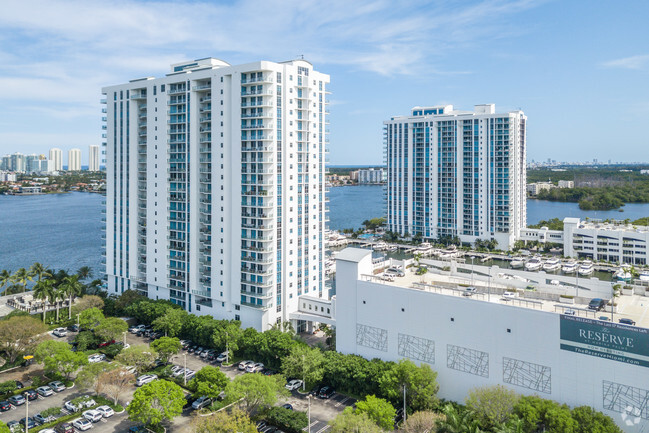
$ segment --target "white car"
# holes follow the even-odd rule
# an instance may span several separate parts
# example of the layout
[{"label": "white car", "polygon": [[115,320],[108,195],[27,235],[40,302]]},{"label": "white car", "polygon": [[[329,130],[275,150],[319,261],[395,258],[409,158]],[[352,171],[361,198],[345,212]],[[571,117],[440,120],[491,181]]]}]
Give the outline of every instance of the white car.
[{"label": "white car", "polygon": [[183,370],[183,367],[178,365],[173,365],[170,370],[172,375],[178,372]]},{"label": "white car", "polygon": [[65,328],[60,327],[53,330],[52,333],[55,336],[59,337],[63,337],[67,336],[67,329]]},{"label": "white car", "polygon": [[95,410],[88,410],[82,413],[83,417],[90,421],[94,423],[99,422],[103,417],[103,416],[102,412]]},{"label": "white car", "polygon": [[505,293],[504,291],[502,298],[504,301],[508,301],[513,299],[516,297],[516,293],[514,292],[506,291]]},{"label": "white car", "polygon": [[216,361],[220,363],[226,362],[226,361],[228,358],[228,354],[227,352],[223,352],[216,357]]},{"label": "white car", "polygon": [[253,373],[262,371],[264,368],[264,364],[262,363],[256,363],[252,364],[249,364],[246,368],[246,372],[249,373]]},{"label": "white car", "polygon": [[88,430],[92,428],[92,424],[91,422],[84,418],[78,418],[72,421],[72,423],[73,427],[81,431],[84,431]]},{"label": "white car", "polygon": [[247,360],[245,361],[241,361],[238,366],[238,369],[241,370],[245,371],[245,370],[249,364],[254,364],[254,361]]},{"label": "white car", "polygon": [[302,386],[302,380],[295,379],[290,381],[285,385],[285,388],[290,391],[298,389]]},{"label": "white car", "polygon": [[136,374],[137,369],[133,366],[126,366],[125,369],[128,372],[132,374]]},{"label": "white car", "polygon": [[64,408],[65,409],[70,412],[77,412],[83,409],[85,405],[81,404],[76,405],[71,402],[73,401],[66,401],[63,406]]},{"label": "white car", "polygon": [[56,431],[52,429],[43,429],[45,430],[41,430],[40,433],[56,433]]},{"label": "white car", "polygon": [[144,329],[145,327],[145,325],[138,325],[134,327],[133,328],[130,332],[134,334]]},{"label": "white car", "polygon": [[88,358],[89,363],[95,363],[103,361],[107,358],[106,357],[104,354],[100,354],[99,353],[91,355]]},{"label": "white car", "polygon": [[153,374],[146,374],[137,378],[136,382],[136,386],[140,387],[153,381],[157,379],[158,377],[157,375]]},{"label": "white car", "polygon": [[107,405],[103,405],[96,408],[95,410],[101,413],[104,418],[108,418],[114,415],[114,410],[108,406]]}]

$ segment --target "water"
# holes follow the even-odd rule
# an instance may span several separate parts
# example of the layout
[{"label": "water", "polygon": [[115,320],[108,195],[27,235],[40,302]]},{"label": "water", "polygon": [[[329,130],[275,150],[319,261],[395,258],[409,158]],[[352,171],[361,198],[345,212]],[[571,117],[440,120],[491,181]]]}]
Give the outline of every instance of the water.
[{"label": "water", "polygon": [[[103,275],[104,267],[101,263],[102,242],[101,237],[103,196],[86,193],[70,193],[22,197],[12,196],[0,196],[0,269],[16,270],[21,267],[29,268],[36,260],[53,269],[66,269],[74,272],[82,266],[90,266],[96,276]],[[355,186],[351,187],[332,187],[329,194],[330,202],[330,228],[337,230],[348,228],[359,228],[364,220],[384,216],[383,191],[382,186]],[[627,204],[622,211],[581,211],[576,203],[568,203],[528,200],[528,222],[532,223],[553,218],[576,217],[632,219],[649,216],[649,204]]]},{"label": "water", "polygon": [[5,269],[15,271],[20,267],[28,268],[35,262],[39,262],[51,269],[64,269],[74,272],[83,266],[89,266],[96,278],[104,274],[104,266],[101,262],[103,245],[101,239],[102,215],[101,210],[104,197],[98,194],[75,192],[77,193],[37,195],[20,197],[0,195],[0,270]]}]

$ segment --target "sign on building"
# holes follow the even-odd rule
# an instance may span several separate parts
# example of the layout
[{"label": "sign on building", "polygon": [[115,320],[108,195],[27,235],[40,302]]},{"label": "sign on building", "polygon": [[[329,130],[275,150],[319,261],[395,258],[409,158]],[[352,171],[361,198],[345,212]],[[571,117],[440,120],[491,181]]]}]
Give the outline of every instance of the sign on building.
[{"label": "sign on building", "polygon": [[565,315],[560,315],[560,348],[564,350],[641,366],[649,367],[649,329],[632,326],[621,325],[616,323]]}]

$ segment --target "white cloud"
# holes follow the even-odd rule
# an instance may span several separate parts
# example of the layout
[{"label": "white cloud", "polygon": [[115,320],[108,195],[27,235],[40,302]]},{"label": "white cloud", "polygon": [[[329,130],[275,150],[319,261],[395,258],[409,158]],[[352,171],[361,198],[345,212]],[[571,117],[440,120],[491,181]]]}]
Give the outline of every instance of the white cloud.
[{"label": "white cloud", "polygon": [[649,67],[649,55],[637,55],[613,60],[603,63],[603,66],[613,68],[619,68],[635,70],[641,70]]}]

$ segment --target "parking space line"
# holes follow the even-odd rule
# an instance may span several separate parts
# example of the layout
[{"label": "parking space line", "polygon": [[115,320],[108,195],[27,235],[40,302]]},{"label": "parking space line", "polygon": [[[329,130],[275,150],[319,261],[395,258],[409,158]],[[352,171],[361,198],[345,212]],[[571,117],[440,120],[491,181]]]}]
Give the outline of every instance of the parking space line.
[{"label": "parking space line", "polygon": [[335,407],[339,407],[344,404],[351,398],[348,397],[346,397],[344,398],[337,403],[336,402]]},{"label": "parking space line", "polygon": [[327,424],[326,426],[321,429],[316,432],[317,433],[322,433],[329,429],[331,426]]}]

